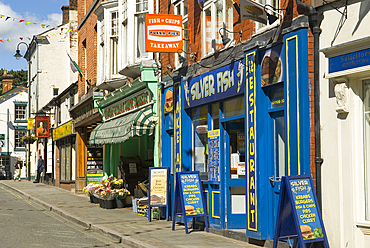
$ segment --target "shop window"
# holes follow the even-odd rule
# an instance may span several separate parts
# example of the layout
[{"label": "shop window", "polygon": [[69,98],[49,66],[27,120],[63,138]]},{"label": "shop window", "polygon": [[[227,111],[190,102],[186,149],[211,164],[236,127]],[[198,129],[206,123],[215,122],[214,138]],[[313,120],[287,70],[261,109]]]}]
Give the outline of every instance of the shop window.
[{"label": "shop window", "polygon": [[71,179],[71,148],[70,139],[69,139],[64,142],[61,142],[60,155],[60,180],[63,181],[70,181]]},{"label": "shop window", "polygon": [[363,139],[364,145],[364,163],[365,183],[364,181],[365,187],[365,218],[366,220],[370,220],[370,154],[370,100],[370,80],[368,80],[363,82],[363,100],[364,106],[363,110],[364,126],[364,141]]},{"label": "shop window", "polygon": [[[203,46],[203,54],[207,55],[223,48],[222,40],[219,32],[221,28],[225,28],[229,30],[229,31],[233,31],[233,8],[232,1],[228,0],[207,0],[204,4],[203,10],[202,21],[202,27],[204,31],[202,39]],[[226,36],[231,39],[233,38],[232,33],[226,32]],[[221,33],[225,32],[221,29]]]},{"label": "shop window", "polygon": [[216,103],[212,105],[212,120],[213,130],[218,129],[219,129],[219,103]]},{"label": "shop window", "polygon": [[25,144],[22,142],[21,137],[25,136],[27,131],[25,130],[15,130],[15,141],[14,139],[15,148],[25,148]]},{"label": "shop window", "polygon": [[207,172],[207,161],[208,153],[207,155],[208,143],[208,138],[207,134],[208,126],[208,106],[204,106],[202,107],[196,108],[192,111],[193,133],[193,159],[194,157],[193,166],[193,171]]},{"label": "shop window", "polygon": [[27,105],[21,104],[23,105],[15,104],[15,122],[19,121],[23,121],[27,120]]},{"label": "shop window", "polygon": [[232,116],[244,114],[244,97],[239,97],[237,98],[236,98],[226,101],[223,102],[223,117],[230,117]]}]

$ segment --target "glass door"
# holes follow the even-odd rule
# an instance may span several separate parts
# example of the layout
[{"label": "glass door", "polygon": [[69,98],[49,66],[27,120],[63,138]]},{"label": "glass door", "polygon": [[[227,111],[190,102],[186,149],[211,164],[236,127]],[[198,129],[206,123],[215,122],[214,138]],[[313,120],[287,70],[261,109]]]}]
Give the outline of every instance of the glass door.
[{"label": "glass door", "polygon": [[245,149],[244,118],[226,122],[224,123],[225,157],[226,173],[225,171],[226,185],[226,210],[227,208],[226,225],[227,229],[237,229],[246,228],[246,202],[245,187],[246,183],[245,178]]}]

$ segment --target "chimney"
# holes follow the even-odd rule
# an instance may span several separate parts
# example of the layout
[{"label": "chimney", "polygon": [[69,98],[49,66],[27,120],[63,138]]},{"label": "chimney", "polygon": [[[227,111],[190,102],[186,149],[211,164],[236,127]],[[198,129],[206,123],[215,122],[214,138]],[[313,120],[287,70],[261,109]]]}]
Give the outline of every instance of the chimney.
[{"label": "chimney", "polygon": [[72,10],[77,10],[77,5],[78,7],[77,3],[77,0],[69,0],[69,9]]},{"label": "chimney", "polygon": [[4,73],[2,77],[2,85],[3,89],[2,93],[4,94],[5,93],[11,89],[12,89],[13,85],[12,86],[13,82],[14,76],[10,74],[7,74],[7,70],[4,70]]},{"label": "chimney", "polygon": [[63,13],[62,24],[63,25],[69,22],[69,6],[62,6],[62,8],[61,8]]}]

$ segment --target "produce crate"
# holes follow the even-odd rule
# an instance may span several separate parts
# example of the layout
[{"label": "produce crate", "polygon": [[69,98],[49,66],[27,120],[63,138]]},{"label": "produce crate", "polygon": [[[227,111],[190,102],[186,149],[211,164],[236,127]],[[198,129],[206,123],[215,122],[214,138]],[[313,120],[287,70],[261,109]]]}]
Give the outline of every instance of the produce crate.
[{"label": "produce crate", "polygon": [[139,206],[138,209],[138,215],[146,217],[148,217],[148,205],[143,205],[145,206]]}]

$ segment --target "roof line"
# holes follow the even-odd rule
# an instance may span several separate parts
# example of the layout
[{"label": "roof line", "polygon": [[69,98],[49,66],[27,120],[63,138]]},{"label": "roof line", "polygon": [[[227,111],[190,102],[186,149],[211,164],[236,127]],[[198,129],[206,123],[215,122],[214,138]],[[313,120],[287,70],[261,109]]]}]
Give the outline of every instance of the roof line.
[{"label": "roof line", "polygon": [[85,15],[82,19],[78,26],[77,25],[77,30],[81,30],[80,29],[84,24],[93,11],[97,4],[98,2],[99,4],[100,0],[94,0],[93,4],[91,5],[89,9]]}]

